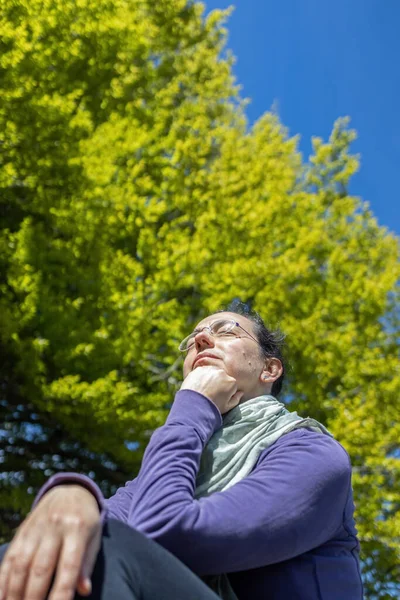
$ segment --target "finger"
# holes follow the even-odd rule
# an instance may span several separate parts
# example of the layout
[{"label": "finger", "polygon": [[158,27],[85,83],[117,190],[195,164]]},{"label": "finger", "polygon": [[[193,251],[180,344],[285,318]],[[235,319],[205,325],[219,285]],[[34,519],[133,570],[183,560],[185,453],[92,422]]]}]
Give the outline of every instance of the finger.
[{"label": "finger", "polygon": [[50,537],[46,536],[40,544],[32,561],[25,593],[26,597],[32,600],[43,600],[47,595],[50,586],[51,580],[55,572],[57,563],[61,548],[61,538],[55,534]]},{"label": "finger", "polygon": [[244,392],[239,390],[236,392],[235,392],[231,398],[230,403],[230,405],[234,407],[238,405],[244,394]]},{"label": "finger", "polygon": [[80,575],[78,579],[77,586],[77,593],[81,596],[87,596],[91,593],[92,589],[92,586],[90,578]]},{"label": "finger", "polygon": [[65,538],[59,559],[55,581],[52,587],[49,600],[70,600],[74,597],[77,586],[78,580],[82,567],[83,558],[87,541],[86,536],[75,532],[79,534],[71,535]]},{"label": "finger", "polygon": [[7,589],[12,567],[13,561],[13,557],[9,555],[10,550],[9,548],[3,559],[2,563],[0,567],[0,600],[4,600],[6,596]]},{"label": "finger", "polygon": [[4,597],[8,600],[22,600],[29,571],[32,560],[37,544],[36,540],[28,542],[21,538],[18,540],[14,539],[11,545],[8,556],[5,557],[7,579]]},{"label": "finger", "polygon": [[92,587],[91,582],[91,577],[100,548],[102,535],[102,527],[100,522],[99,522],[87,546],[80,575],[78,579],[78,584],[77,589],[79,594],[85,596],[90,595]]}]

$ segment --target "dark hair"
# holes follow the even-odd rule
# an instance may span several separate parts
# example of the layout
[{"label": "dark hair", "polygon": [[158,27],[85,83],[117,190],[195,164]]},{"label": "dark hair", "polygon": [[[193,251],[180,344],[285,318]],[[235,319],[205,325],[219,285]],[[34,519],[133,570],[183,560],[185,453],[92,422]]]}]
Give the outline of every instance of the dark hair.
[{"label": "dark hair", "polygon": [[285,356],[284,358],[285,335],[279,329],[273,330],[268,329],[260,315],[246,304],[239,301],[235,300],[226,308],[218,310],[215,314],[222,312],[231,312],[245,317],[254,323],[254,328],[260,347],[263,358],[278,358],[282,365],[283,371],[279,378],[272,384],[271,394],[276,397],[281,391],[287,366]]}]

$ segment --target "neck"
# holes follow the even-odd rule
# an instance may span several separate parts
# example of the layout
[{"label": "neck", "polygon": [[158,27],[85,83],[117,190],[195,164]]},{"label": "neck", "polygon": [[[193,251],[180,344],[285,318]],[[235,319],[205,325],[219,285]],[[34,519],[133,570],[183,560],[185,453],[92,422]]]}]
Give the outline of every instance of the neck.
[{"label": "neck", "polygon": [[270,384],[266,386],[260,386],[256,389],[244,395],[240,402],[240,404],[242,404],[247,401],[260,396],[267,395],[271,395],[272,384],[271,386]]}]

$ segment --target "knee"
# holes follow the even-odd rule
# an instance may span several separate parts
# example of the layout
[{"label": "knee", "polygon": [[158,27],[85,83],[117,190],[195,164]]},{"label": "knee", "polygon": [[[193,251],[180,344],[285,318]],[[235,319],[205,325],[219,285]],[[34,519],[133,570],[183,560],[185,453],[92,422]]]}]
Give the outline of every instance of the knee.
[{"label": "knee", "polygon": [[139,544],[146,543],[147,539],[144,535],[123,522],[114,519],[110,519],[105,524],[103,531],[103,537],[109,540],[111,545],[116,547],[127,546],[135,546]]},{"label": "knee", "polygon": [[108,556],[112,556],[123,562],[128,558],[131,562],[133,557],[142,556],[147,553],[147,549],[155,543],[141,533],[122,522],[113,519],[106,522],[103,529],[102,543],[105,552]]},{"label": "knee", "polygon": [[138,551],[139,545],[137,541],[142,535],[120,522],[114,520],[105,522],[103,527],[101,548],[97,557],[92,577],[93,592],[91,597],[98,598],[135,598],[139,596],[135,593],[140,589],[140,568],[138,562],[138,556],[142,553]]},{"label": "knee", "polygon": [[166,553],[170,554],[157,543],[140,532],[122,522],[115,520],[110,520],[106,522],[103,532],[103,548],[106,555],[111,556],[120,563],[125,564],[129,563],[130,567],[138,569],[145,564],[149,564],[162,560]]}]

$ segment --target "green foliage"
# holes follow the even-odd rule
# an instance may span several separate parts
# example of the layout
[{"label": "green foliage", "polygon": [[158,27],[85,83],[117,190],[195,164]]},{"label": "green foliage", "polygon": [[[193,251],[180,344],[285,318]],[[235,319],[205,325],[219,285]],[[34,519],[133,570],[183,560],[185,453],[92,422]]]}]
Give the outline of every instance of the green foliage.
[{"label": "green foliage", "polygon": [[355,137],[346,120],[338,120],[327,143],[315,138],[313,155],[306,164],[297,150],[297,138],[290,138],[275,114],[267,113],[249,130],[231,72],[231,58],[224,55],[226,13],[215,11],[205,20],[202,5],[179,0],[66,0],[1,0],[0,59],[2,102],[0,108],[0,198],[2,217],[0,240],[0,341],[2,350],[0,456],[3,474],[0,495],[1,535],[6,538],[31,505],[32,494],[51,473],[67,469],[90,473],[107,493],[136,474],[149,434],[164,421],[181,376],[182,361],[176,346],[198,319],[238,297],[254,306],[272,326],[279,324],[288,335],[292,368],[285,393],[296,410],[324,421],[353,457],[358,529],[363,543],[367,598],[388,598],[398,575],[400,544],[399,375],[398,350],[398,243],[395,237],[377,224],[366,203],[348,195],[347,184],[359,164],[348,148]]}]

